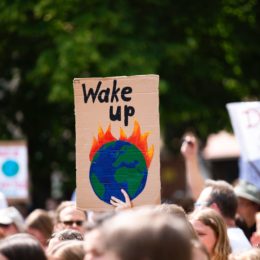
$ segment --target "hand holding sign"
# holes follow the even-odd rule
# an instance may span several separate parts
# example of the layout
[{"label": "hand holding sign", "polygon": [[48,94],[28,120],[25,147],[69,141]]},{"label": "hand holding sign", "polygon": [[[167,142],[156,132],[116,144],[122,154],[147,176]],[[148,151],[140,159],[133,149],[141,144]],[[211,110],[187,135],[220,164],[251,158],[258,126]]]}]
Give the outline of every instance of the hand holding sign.
[{"label": "hand holding sign", "polygon": [[120,199],[113,197],[115,196],[112,196],[110,201],[113,206],[115,206],[116,211],[118,211],[126,209],[132,208],[133,206],[130,199],[128,195],[124,189],[121,189],[121,191],[124,197],[125,201],[119,200]]}]

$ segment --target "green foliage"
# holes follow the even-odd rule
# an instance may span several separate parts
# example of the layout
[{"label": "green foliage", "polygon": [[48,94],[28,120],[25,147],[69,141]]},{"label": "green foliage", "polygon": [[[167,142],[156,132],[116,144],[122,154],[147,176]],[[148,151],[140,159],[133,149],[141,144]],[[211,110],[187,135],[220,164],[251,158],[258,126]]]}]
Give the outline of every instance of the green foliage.
[{"label": "green foliage", "polygon": [[63,172],[69,186],[64,189],[71,193],[75,171],[75,153],[74,118],[72,80],[76,77],[127,75],[155,73],[161,75],[160,92],[161,125],[165,138],[170,146],[172,138],[179,138],[188,129],[195,130],[200,137],[204,138],[210,133],[229,127],[229,120],[225,107],[226,102],[239,101],[246,99],[257,99],[259,95],[260,68],[259,29],[259,2],[255,0],[244,1],[240,0],[186,1],[152,0],[136,1],[62,0],[43,0],[13,1],[1,0],[0,5],[0,99],[1,103],[0,126],[0,135],[1,139],[24,138],[28,140],[30,155],[30,167],[36,204],[40,202],[49,194],[49,174],[56,170]]}]

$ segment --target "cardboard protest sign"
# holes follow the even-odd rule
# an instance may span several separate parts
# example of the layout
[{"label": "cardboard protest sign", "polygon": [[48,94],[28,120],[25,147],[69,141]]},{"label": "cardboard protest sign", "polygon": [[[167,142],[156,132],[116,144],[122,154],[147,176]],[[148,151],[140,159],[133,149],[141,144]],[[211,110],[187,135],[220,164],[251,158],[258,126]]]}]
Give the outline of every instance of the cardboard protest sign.
[{"label": "cardboard protest sign", "polygon": [[155,75],[120,77],[73,79],[74,91],[76,126],[76,162],[77,184],[77,206],[83,209],[103,210],[112,208],[110,201],[111,195],[123,201],[124,197],[121,191],[122,188],[127,192],[134,205],[160,203],[160,185],[159,138],[160,134],[159,125],[159,105],[158,92],[159,76]]},{"label": "cardboard protest sign", "polygon": [[260,119],[260,102],[237,102],[227,104],[227,108],[229,113],[234,131],[240,146],[241,155],[240,164],[240,178],[248,181],[252,183],[260,183]]},{"label": "cardboard protest sign", "polygon": [[27,146],[25,141],[1,141],[0,144],[0,191],[4,193],[7,199],[12,200],[28,200],[29,195],[28,192],[28,157]]}]

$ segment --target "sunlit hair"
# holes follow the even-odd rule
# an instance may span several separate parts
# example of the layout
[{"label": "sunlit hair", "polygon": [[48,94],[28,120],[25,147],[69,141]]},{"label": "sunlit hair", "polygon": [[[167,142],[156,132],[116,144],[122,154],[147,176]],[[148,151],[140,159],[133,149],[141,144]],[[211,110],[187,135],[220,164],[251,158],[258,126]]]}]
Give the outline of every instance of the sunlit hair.
[{"label": "sunlit hair", "polygon": [[114,252],[119,260],[140,260],[147,259],[154,260],[158,259],[163,260],[171,259],[186,260],[191,260],[191,254],[190,233],[184,221],[180,218],[157,212],[152,209],[142,207],[142,208],[125,211],[104,222],[100,229],[99,229],[105,250]]},{"label": "sunlit hair", "polygon": [[233,188],[230,184],[225,181],[221,180],[207,180],[205,184],[206,184],[206,187],[210,187],[211,189],[210,198],[210,202],[212,203],[216,203],[220,211],[222,216],[225,218],[230,218],[234,220],[237,209],[238,203],[237,196],[236,196]]},{"label": "sunlit hair", "polygon": [[62,201],[58,206],[55,212],[55,224],[60,222],[60,214],[62,210],[68,207],[76,207],[76,206],[75,202],[71,201]]},{"label": "sunlit hair", "polygon": [[190,232],[189,237],[192,239],[198,239],[198,237],[192,225],[188,220],[188,218],[184,210],[181,206],[175,204],[171,204],[163,203],[164,204],[157,205],[154,207],[154,211],[158,213],[165,214],[167,214],[174,217],[182,219],[183,221],[186,225],[189,232]]},{"label": "sunlit hair", "polygon": [[73,259],[74,260],[83,260],[85,255],[85,253],[83,245],[84,245],[83,241],[73,240],[68,241],[70,240],[59,243],[55,246],[49,254],[49,258],[52,259],[52,258],[56,259],[69,260]]},{"label": "sunlit hair", "polygon": [[166,214],[171,214],[171,215],[183,218],[187,217],[186,216],[186,214],[184,210],[181,206],[175,204],[163,203],[164,204],[157,205],[155,206],[155,210],[159,212],[168,213]]},{"label": "sunlit hair", "polygon": [[211,255],[213,260],[226,260],[231,251],[231,249],[228,238],[227,233],[227,228],[225,223],[221,215],[212,209],[208,208],[204,209],[203,209],[195,211],[189,216],[191,220],[196,220],[201,222],[205,225],[209,227],[213,230],[216,237],[216,243],[214,247],[214,249]]},{"label": "sunlit hair", "polygon": [[53,231],[53,222],[51,217],[49,216],[47,211],[41,209],[37,209],[30,213],[30,215],[25,219],[26,228],[32,228],[37,230],[45,237],[46,241],[49,239]]}]

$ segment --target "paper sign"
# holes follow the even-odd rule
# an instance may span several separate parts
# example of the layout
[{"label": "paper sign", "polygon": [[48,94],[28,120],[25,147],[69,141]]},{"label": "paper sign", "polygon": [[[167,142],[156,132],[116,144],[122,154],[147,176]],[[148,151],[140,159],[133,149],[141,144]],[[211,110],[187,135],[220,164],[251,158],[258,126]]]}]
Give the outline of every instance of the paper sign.
[{"label": "paper sign", "polygon": [[260,102],[239,102],[235,103],[231,103],[227,104],[227,108],[229,113],[234,131],[239,143],[240,147],[241,154],[240,163],[240,179],[243,179],[251,183],[259,183],[260,179]]},{"label": "paper sign", "polygon": [[239,102],[237,103],[231,103],[227,104],[228,111],[230,116],[233,128],[236,136],[240,145],[242,156],[246,159],[250,161],[260,159],[260,102]]},{"label": "paper sign", "polygon": [[7,199],[11,199],[28,200],[28,158],[27,147],[26,142],[22,141],[4,141],[0,143],[0,191],[4,193]]},{"label": "paper sign", "polygon": [[134,205],[152,204],[160,203],[160,173],[159,150],[160,145],[158,85],[160,80],[158,75],[120,77],[73,79],[74,91],[76,126],[76,162],[77,184],[77,206],[83,209],[103,210],[113,208],[110,203],[111,195],[123,201],[124,197],[121,191],[122,188],[127,192]]},{"label": "paper sign", "polygon": [[247,161],[242,158],[240,158],[239,163],[239,178],[244,180],[255,185],[256,186],[260,189],[260,160],[248,161]]}]

